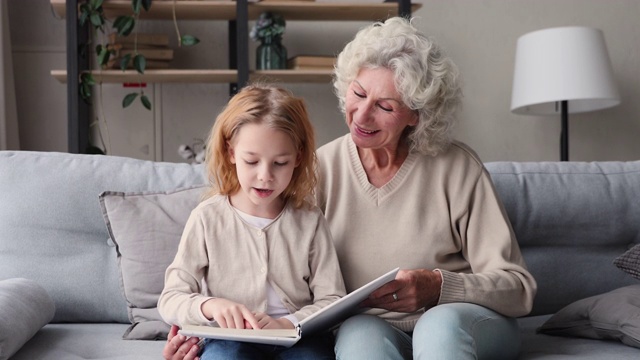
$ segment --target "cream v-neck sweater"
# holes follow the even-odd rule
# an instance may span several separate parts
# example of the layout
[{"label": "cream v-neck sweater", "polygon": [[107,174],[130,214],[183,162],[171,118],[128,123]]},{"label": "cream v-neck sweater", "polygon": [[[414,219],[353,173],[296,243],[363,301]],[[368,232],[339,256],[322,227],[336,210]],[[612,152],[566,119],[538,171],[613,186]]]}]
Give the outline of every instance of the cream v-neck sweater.
[{"label": "cream v-neck sweater", "polygon": [[[271,285],[288,311],[300,321],[344,295],[345,289],[328,225],[318,207],[294,209],[289,203],[274,221],[262,229],[249,225],[232,207],[227,196],[215,196],[200,203],[192,212],[187,222],[174,260],[166,271],[164,288],[158,302],[158,309],[165,322],[172,324],[190,324],[205,325],[211,322],[201,313],[201,304],[211,298],[220,297],[242,304],[254,312],[267,312],[267,282]],[[203,278],[206,285],[205,289],[201,286]]]},{"label": "cream v-neck sweater", "polygon": [[[455,142],[444,152],[432,158],[411,152],[393,179],[379,189],[369,183],[351,136],[347,134],[318,149],[319,171],[319,183],[316,196],[330,226],[347,291],[352,291],[396,266],[402,269],[439,269],[443,277],[439,303],[466,302],[478,304],[508,316],[521,316],[530,312],[536,289],[535,280],[527,270],[503,206],[497,195],[488,173],[475,153],[463,144]],[[414,313],[396,313],[374,308],[370,313],[377,314],[404,331],[411,331],[424,309]]]}]

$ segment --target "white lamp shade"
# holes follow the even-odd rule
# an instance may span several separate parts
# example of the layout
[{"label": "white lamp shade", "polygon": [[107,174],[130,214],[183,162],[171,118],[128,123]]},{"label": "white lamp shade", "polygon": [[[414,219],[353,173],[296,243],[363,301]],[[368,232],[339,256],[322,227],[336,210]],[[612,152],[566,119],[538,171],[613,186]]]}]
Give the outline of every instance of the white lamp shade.
[{"label": "white lamp shade", "polygon": [[536,31],[523,35],[518,39],[516,55],[512,94],[511,111],[518,114],[555,115],[560,114],[560,107],[557,102],[567,100],[569,113],[578,113],[602,109],[618,105],[621,100],[613,78],[612,68],[602,31],[586,27],[562,27]]}]

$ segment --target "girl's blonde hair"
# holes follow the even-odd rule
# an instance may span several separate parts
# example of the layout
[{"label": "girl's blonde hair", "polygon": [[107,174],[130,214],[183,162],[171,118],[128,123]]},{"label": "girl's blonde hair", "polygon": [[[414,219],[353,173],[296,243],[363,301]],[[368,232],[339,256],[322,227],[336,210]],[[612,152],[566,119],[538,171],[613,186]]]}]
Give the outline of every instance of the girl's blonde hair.
[{"label": "girl's blonde hair", "polygon": [[300,155],[300,163],[294,170],[291,181],[282,195],[284,199],[291,202],[295,208],[299,208],[307,201],[312,198],[317,181],[316,174],[315,139],[314,130],[309,118],[304,101],[287,90],[273,86],[256,84],[245,87],[233,97],[218,116],[211,130],[206,147],[206,169],[211,188],[207,198],[216,194],[231,195],[241,189],[234,164],[230,160],[228,144],[233,142],[234,138],[245,124],[263,124],[273,129],[279,130],[289,135]]}]

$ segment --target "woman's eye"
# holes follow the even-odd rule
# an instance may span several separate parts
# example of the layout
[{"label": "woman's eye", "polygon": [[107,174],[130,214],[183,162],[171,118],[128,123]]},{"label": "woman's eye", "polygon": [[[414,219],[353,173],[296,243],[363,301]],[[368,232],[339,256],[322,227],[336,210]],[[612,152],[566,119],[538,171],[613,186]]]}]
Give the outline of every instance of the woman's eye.
[{"label": "woman's eye", "polygon": [[357,91],[352,92],[355,93],[353,94],[359,98],[365,98],[365,95],[357,92]]},{"label": "woman's eye", "polygon": [[379,104],[378,107],[383,110],[389,112],[390,112],[394,109],[391,108],[388,108],[384,106]]}]

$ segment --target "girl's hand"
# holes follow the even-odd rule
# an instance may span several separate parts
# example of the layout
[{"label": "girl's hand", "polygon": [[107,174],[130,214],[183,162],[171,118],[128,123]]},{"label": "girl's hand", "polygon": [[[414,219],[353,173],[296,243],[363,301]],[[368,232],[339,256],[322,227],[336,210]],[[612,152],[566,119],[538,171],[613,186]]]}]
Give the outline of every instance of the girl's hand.
[{"label": "girl's hand", "polygon": [[361,303],[361,306],[379,308],[399,312],[413,312],[423,308],[429,309],[437,304],[440,296],[440,291],[442,284],[442,276],[439,271],[435,271],[424,269],[419,269],[415,270],[400,270],[396,276],[396,279],[382,286],[371,294],[369,298]]},{"label": "girl's hand", "polygon": [[165,345],[163,351],[163,358],[166,360],[197,360],[199,359],[197,355],[199,351],[199,347],[197,344],[199,340],[197,337],[192,337],[187,339],[184,335],[177,334],[179,328],[175,325],[172,325]]},{"label": "girl's hand", "polygon": [[212,319],[216,321],[221,328],[230,328],[243,329],[248,328],[259,329],[261,328],[258,322],[258,320],[250,310],[245,306],[223,298],[213,298],[215,299],[210,299],[203,303],[201,307],[203,313],[208,319]]},{"label": "girl's hand", "polygon": [[288,320],[284,318],[275,319],[264,313],[258,313],[254,315],[258,319],[258,323],[261,329],[293,329],[294,327],[292,323]]}]

